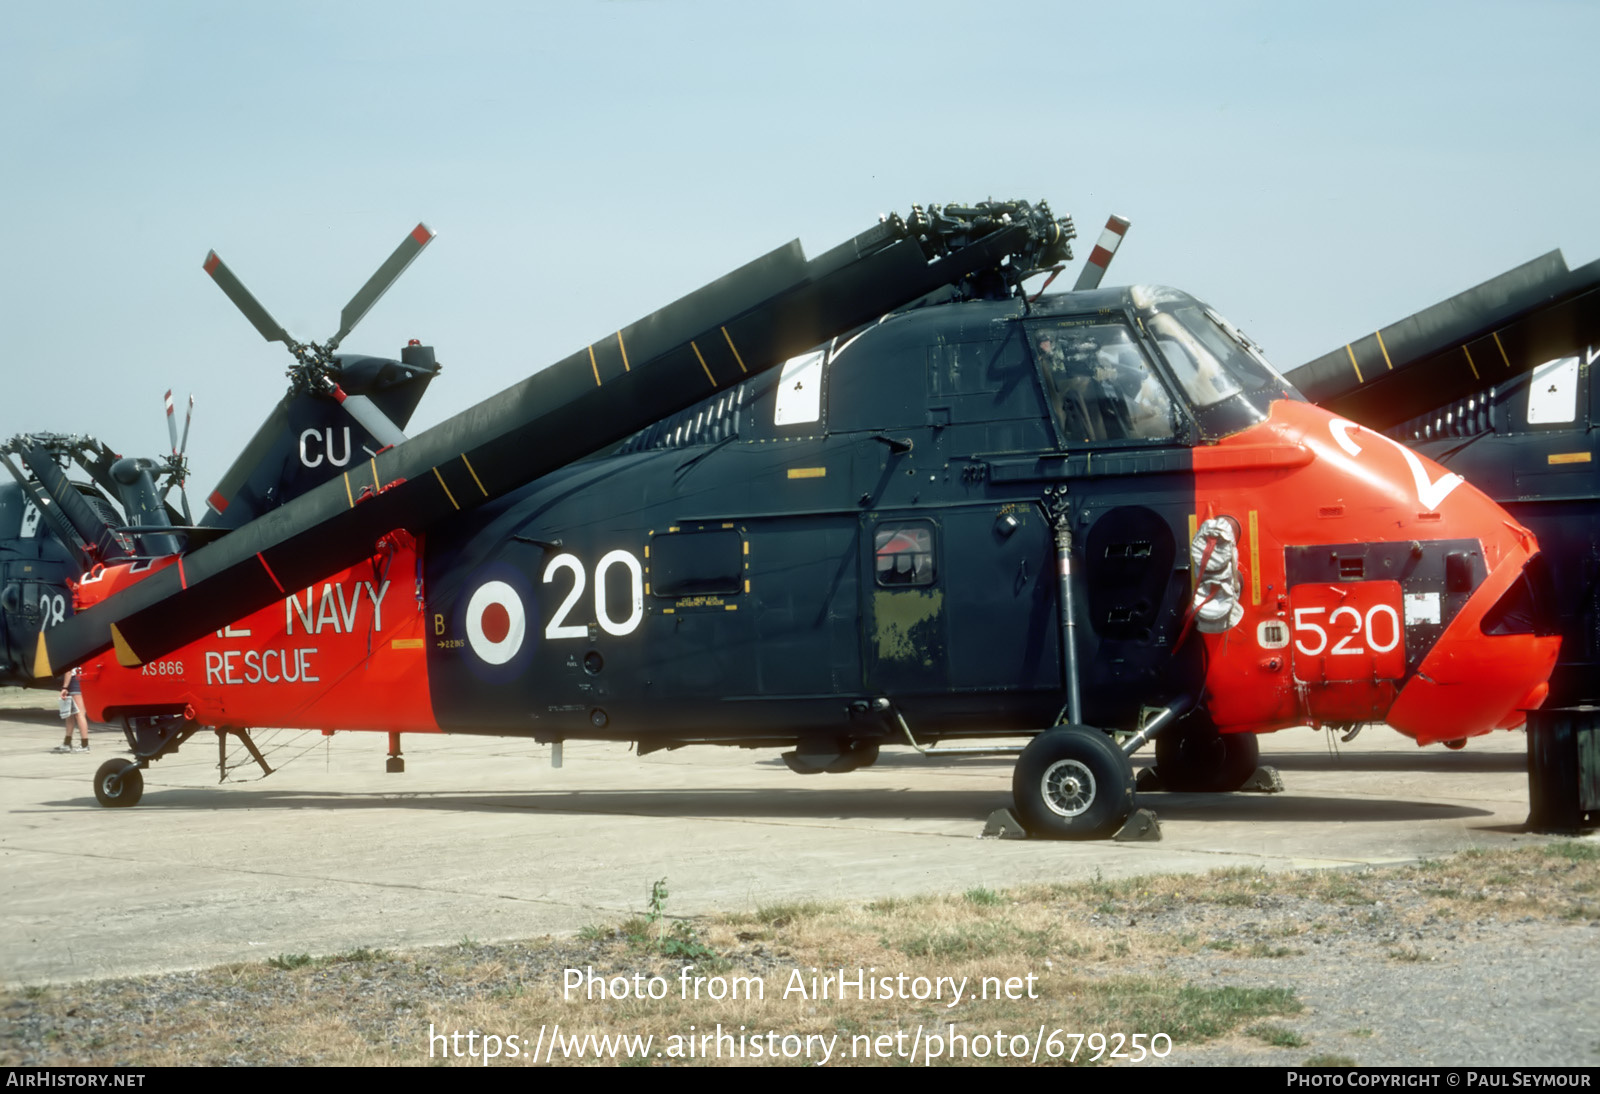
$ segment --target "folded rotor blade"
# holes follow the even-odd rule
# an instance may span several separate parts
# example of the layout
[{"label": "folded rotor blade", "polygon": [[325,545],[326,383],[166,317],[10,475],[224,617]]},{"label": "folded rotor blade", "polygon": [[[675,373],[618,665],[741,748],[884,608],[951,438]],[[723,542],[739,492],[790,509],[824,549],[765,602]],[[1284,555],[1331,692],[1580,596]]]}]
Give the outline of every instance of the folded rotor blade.
[{"label": "folded rotor blade", "polygon": [[339,330],[328,343],[329,351],[337,347],[366,313],[436,235],[424,224],[420,223],[406,237],[389,257],[350,300],[341,313]]},{"label": "folded rotor blade", "polygon": [[33,505],[46,525],[60,543],[72,552],[86,571],[100,560],[94,551],[87,546],[57,505],[53,504],[48,494],[35,482],[29,480],[9,457],[9,449],[0,447],[0,462],[22,488],[24,498]]},{"label": "folded rotor blade", "polygon": [[182,439],[177,448],[178,455],[183,456],[186,452],[187,440],[192,419],[194,407],[194,396],[191,394],[188,399],[188,406],[184,425],[182,433]]},{"label": "folded rotor blade", "polygon": [[119,486],[110,474],[110,467],[121,457],[100,441],[91,437],[74,437],[72,454],[77,463],[109,497],[119,497]]},{"label": "folded rotor blade", "polygon": [[53,507],[69,523],[76,534],[91,549],[94,561],[110,561],[128,556],[130,552],[112,528],[68,480],[49,451],[41,447],[22,447],[17,454],[35,477],[42,492],[55,503]]},{"label": "folded rotor blade", "polygon": [[204,265],[204,269],[268,342],[279,341],[292,348],[295,344],[291,336],[276,321],[231,272],[215,252],[210,251]]},{"label": "folded rotor blade", "polygon": [[1485,389],[1600,337],[1600,261],[1569,271],[1560,250],[1553,251],[1293,369],[1287,377],[1309,400],[1375,429],[1385,429]]}]

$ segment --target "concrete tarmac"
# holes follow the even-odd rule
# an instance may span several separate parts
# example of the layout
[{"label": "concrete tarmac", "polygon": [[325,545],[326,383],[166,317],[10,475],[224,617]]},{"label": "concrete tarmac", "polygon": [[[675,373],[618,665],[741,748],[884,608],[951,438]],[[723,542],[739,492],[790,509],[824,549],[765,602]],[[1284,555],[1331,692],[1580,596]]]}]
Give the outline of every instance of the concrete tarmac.
[{"label": "concrete tarmac", "polygon": [[255,736],[279,771],[265,780],[236,743],[231,750],[239,781],[218,785],[216,737],[201,735],[147,770],[144,798],[134,809],[102,809],[92,796],[93,771],[121,751],[121,731],[95,726],[90,754],[51,754],[61,735],[52,695],[12,696],[0,711],[0,980],[12,986],[182,969],[272,956],[528,937],[618,921],[643,910],[653,881],[667,879],[669,915],[693,915],[805,899],[862,901],[894,895],[1233,867],[1271,870],[1390,863],[1543,840],[1522,830],[1528,810],[1524,736],[1518,731],[1476,739],[1463,752],[1420,748],[1384,727],[1370,728],[1351,744],[1302,728],[1263,738],[1263,762],[1278,766],[1288,791],[1277,795],[1142,794],[1161,819],[1163,839],[1153,843],[1064,843],[978,839],[987,814],[1010,803],[1011,760],[1004,758],[926,760],[907,749],[888,749],[875,767],[846,775],[796,776],[771,752],[705,747],[635,757],[627,746],[570,742],[562,769],[551,768],[549,747],[499,738],[406,736],[406,773],[384,773],[384,735],[261,731]]}]

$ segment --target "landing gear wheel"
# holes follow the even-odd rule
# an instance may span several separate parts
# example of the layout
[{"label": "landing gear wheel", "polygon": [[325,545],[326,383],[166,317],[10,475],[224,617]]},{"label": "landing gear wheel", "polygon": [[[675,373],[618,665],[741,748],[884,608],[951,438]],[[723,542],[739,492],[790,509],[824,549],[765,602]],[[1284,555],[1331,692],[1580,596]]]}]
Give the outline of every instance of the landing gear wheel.
[{"label": "landing gear wheel", "polygon": [[1020,755],[1013,776],[1014,805],[1022,824],[1034,837],[1081,840],[1107,838],[1119,829],[1133,810],[1133,783],[1131,767],[1126,757],[1107,735],[1091,727],[1073,726],[1049,730],[1034,738]]},{"label": "landing gear wheel", "polygon": [[1239,790],[1255,772],[1259,761],[1259,745],[1254,733],[1221,734],[1207,718],[1190,716],[1157,736],[1155,742],[1156,769],[1163,787],[1168,790],[1183,792],[1231,792]]},{"label": "landing gear wheel", "polygon": [[109,760],[100,766],[94,777],[94,791],[97,801],[103,806],[113,808],[135,806],[142,796],[143,784],[142,772],[135,761],[120,758]]},{"label": "landing gear wheel", "polygon": [[852,743],[845,755],[850,764],[850,770],[858,770],[872,766],[878,761],[880,748],[878,743],[874,741],[857,741]]}]

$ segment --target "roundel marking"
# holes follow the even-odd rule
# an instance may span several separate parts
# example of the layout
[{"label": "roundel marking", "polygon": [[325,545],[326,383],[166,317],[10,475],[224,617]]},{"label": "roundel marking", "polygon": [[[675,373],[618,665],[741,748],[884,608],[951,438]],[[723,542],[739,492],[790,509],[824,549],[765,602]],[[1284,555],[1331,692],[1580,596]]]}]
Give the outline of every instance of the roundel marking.
[{"label": "roundel marking", "polygon": [[525,612],[520,598],[514,589],[505,582],[496,580],[483,583],[471,596],[466,610],[466,627],[469,644],[480,659],[491,665],[505,664],[519,652],[525,637]]},{"label": "roundel marking", "polygon": [[496,601],[488,604],[483,610],[480,617],[482,631],[488,642],[496,644],[504,642],[510,633],[511,625],[510,614],[503,603]]}]

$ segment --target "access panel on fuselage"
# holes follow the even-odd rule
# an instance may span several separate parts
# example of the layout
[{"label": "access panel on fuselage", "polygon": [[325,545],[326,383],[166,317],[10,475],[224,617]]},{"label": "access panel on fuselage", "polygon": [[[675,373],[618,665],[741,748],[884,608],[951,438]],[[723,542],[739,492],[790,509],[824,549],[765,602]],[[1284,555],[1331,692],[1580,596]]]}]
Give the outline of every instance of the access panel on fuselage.
[{"label": "access panel on fuselage", "polygon": [[1061,684],[1060,650],[1049,525],[1036,504],[1009,502],[876,511],[862,515],[861,630],[863,674],[868,692],[893,698],[946,693],[1001,693],[1059,691]]},{"label": "access panel on fuselage", "polygon": [[1197,693],[1200,679],[1199,641],[1179,649],[1191,589],[1186,528],[1193,510],[1192,487],[1183,476],[1151,474],[1136,478],[1092,480],[1072,489],[1076,499],[1073,520],[1080,682],[1086,720],[1101,726],[1131,728],[1142,705],[1159,704],[1184,692]]}]

